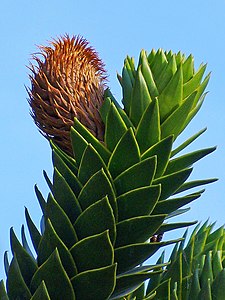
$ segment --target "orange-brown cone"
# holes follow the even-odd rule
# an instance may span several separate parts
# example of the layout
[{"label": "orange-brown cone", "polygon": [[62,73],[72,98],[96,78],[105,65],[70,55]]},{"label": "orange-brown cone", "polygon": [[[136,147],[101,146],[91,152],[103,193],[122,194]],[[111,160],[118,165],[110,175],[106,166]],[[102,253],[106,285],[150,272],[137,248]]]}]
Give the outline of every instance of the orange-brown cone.
[{"label": "orange-brown cone", "polygon": [[[72,150],[70,138],[70,129],[74,122],[74,117],[77,117],[80,122],[94,135],[100,140],[103,140],[104,130],[104,125],[100,117],[99,110],[103,102],[103,97],[106,77],[103,63],[99,58],[96,52],[90,47],[85,39],[78,37],[73,37],[65,36],[50,43],[50,46],[41,46],[39,55],[32,56],[37,64],[30,67],[33,75],[30,75],[31,85],[29,92],[29,103],[31,107],[31,114],[36,124],[43,135],[48,139],[52,139],[58,146],[69,154],[72,154]],[[43,60],[39,58],[40,54]]]}]

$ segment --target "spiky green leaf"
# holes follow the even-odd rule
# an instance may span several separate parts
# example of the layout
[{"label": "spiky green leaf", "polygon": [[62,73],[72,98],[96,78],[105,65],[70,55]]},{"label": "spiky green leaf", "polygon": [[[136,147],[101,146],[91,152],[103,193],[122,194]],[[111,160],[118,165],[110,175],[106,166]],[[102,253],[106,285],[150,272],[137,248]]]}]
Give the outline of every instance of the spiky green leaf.
[{"label": "spiky green leaf", "polygon": [[32,300],[51,300],[50,296],[49,295],[44,281],[42,281],[40,285],[35,292],[31,299]]},{"label": "spiky green leaf", "polygon": [[146,241],[156,232],[163,222],[165,218],[165,215],[155,215],[151,216],[141,216],[128,219],[122,221],[117,224],[117,234],[115,247],[119,247],[132,244],[138,243],[142,243]]},{"label": "spiky green leaf", "polygon": [[65,244],[67,247],[71,247],[73,244],[77,242],[77,236],[72,224],[68,216],[56,201],[50,193],[49,195],[46,209],[45,218],[45,222],[46,222],[48,218],[49,218],[56,232]]},{"label": "spiky green leaf", "polygon": [[114,244],[116,232],[115,224],[115,220],[111,206],[107,197],[107,196],[102,199],[96,202],[83,211],[81,215],[79,216],[74,225],[77,234],[80,240],[86,237],[104,232],[105,230],[109,230],[110,239]]},{"label": "spiky green leaf", "polygon": [[161,137],[160,118],[158,100],[156,99],[150,103],[143,114],[137,127],[136,138],[138,142],[140,149],[141,153],[145,152],[146,150],[152,146],[160,141]]},{"label": "spiky green leaf", "polygon": [[137,142],[134,135],[133,131],[130,127],[120,140],[116,146],[111,156],[108,164],[108,168],[113,178],[117,177],[120,174],[127,169],[140,161],[140,153]]},{"label": "spiky green leaf", "polygon": [[41,265],[46,261],[55,250],[57,247],[61,260],[62,264],[67,273],[70,278],[76,275],[77,273],[77,269],[74,261],[71,254],[66,246],[57,234],[52,225],[50,220],[46,220],[46,226],[44,234],[40,242],[38,250],[38,254],[37,261],[38,259],[38,264]]},{"label": "spiky green leaf", "polygon": [[[57,248],[51,255],[45,263],[41,265],[34,275],[31,284],[31,292],[34,293],[38,288],[43,281],[45,282],[50,298],[56,300],[61,300],[63,294],[63,299],[68,300],[74,300],[76,299],[72,285],[67,274],[66,273],[61,261]],[[57,289],[56,286],[56,282],[57,284]]]},{"label": "spiky green leaf", "polygon": [[[105,267],[112,264],[114,256],[113,247],[110,240],[109,235],[109,231],[107,230],[102,233],[87,237],[81,240],[72,247],[70,251],[76,263],[79,272],[82,272],[98,268]],[[103,253],[103,248],[104,250],[104,256]]]},{"label": "spiky green leaf", "polygon": [[78,197],[78,200],[82,209],[83,210],[84,210],[89,206],[93,204],[100,199],[108,195],[108,199],[113,210],[114,214],[117,219],[118,212],[115,193],[113,189],[112,185],[109,179],[105,173],[103,169],[101,169],[92,176],[83,187]]},{"label": "spiky green leaf", "polygon": [[[78,200],[76,196],[64,177],[61,175],[59,171],[55,168],[54,167],[53,182],[53,193],[54,197],[58,204],[64,211],[72,223],[73,222],[74,222],[81,212],[82,211]],[[77,178],[74,182],[76,185],[78,182]],[[77,191],[82,187],[80,183],[79,185],[80,185],[78,190]],[[71,177],[72,180],[75,177]],[[47,206],[49,205],[48,203]]]},{"label": "spiky green leaf", "polygon": [[105,134],[105,140],[107,147],[110,151],[113,151],[116,145],[127,130],[126,124],[124,122],[117,109],[113,103],[111,103],[107,117],[106,123]]},{"label": "spiky green leaf", "polygon": [[156,166],[156,156],[154,156],[143,160],[132,166],[123,172],[117,177],[115,178],[114,183],[116,188],[117,194],[118,195],[124,194],[125,193],[131,190],[139,188],[150,185],[152,181],[155,174]]},{"label": "spiky green leaf", "polygon": [[148,215],[151,213],[155,206],[160,196],[161,190],[161,189],[160,185],[157,185],[153,186],[148,186],[132,190],[124,194],[123,194],[117,198],[118,207],[119,215],[119,221],[120,221],[134,217]]},{"label": "spiky green leaf", "polygon": [[109,298],[114,289],[116,281],[116,264],[97,269],[91,270],[86,271],[78,274],[71,280],[73,287],[76,292],[76,300],[89,300],[93,299],[104,300]]}]

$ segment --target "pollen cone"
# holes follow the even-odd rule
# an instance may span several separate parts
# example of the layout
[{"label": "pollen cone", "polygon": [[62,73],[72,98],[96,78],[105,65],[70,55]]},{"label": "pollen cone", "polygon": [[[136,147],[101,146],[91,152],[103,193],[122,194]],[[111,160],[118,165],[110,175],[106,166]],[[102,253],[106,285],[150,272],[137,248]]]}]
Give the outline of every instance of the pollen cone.
[{"label": "pollen cone", "polygon": [[94,135],[101,141],[104,134],[104,125],[100,117],[99,110],[103,102],[103,95],[105,87],[106,75],[103,62],[99,58],[97,54],[84,38],[73,36],[71,39],[68,35],[52,41],[49,46],[39,46],[40,53],[33,55],[34,63],[30,67],[32,74],[30,75],[31,87],[28,92],[29,94],[29,103],[31,107],[31,114],[41,133],[48,139],[52,139],[58,146],[69,154],[73,154],[70,140],[70,129],[73,124],[75,116]]}]

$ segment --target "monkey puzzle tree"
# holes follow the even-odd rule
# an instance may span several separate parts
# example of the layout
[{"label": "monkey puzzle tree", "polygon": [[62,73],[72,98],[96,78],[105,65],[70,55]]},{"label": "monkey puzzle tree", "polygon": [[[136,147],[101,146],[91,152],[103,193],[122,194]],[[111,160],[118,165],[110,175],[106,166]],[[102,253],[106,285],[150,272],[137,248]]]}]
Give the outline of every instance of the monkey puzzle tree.
[{"label": "monkey puzzle tree", "polygon": [[[31,66],[31,87],[28,91],[31,114],[41,133],[49,140],[51,145],[54,171],[52,180],[44,173],[50,192],[46,200],[35,185],[35,191],[43,213],[40,230],[35,226],[26,208],[25,215],[35,254],[30,249],[22,227],[22,243],[18,240],[13,230],[9,231],[13,258],[10,263],[5,254],[5,267],[7,276],[6,289],[2,280],[0,287],[0,299],[53,299],[78,300],[133,299],[183,299],[183,289],[187,289],[186,295],[198,299],[204,292],[205,286],[195,278],[201,278],[202,270],[196,271],[196,258],[189,253],[197,246],[192,240],[202,234],[195,232],[186,249],[180,239],[164,241],[161,236],[166,232],[191,225],[196,222],[170,222],[171,217],[187,212],[182,207],[200,197],[204,190],[188,191],[193,188],[216,181],[212,179],[188,181],[194,163],[215,150],[215,147],[203,149],[183,154],[179,154],[203,133],[205,128],[175,148],[175,141],[199,110],[204,100],[209,75],[204,78],[206,65],[202,65],[195,71],[192,54],[186,58],[182,53],[166,52],[162,50],[147,52],[142,50],[136,67],[133,59],[128,56],[125,60],[122,74],[117,76],[122,87],[122,107],[115,99],[107,86],[107,78],[104,65],[96,53],[83,38],[66,36],[52,42],[48,47],[40,47],[40,54],[34,57],[35,64]],[[204,283],[209,273],[208,292],[215,290],[218,273],[224,281],[224,256],[216,253],[215,263],[218,267],[212,276],[210,269],[204,270]],[[169,244],[176,244],[171,260],[171,266],[164,262],[162,256],[154,266],[145,263],[155,252]],[[224,229],[221,229],[220,235],[210,234],[206,227],[208,241],[201,244],[201,258],[205,253],[202,248],[212,251],[210,242],[224,240]],[[191,265],[187,272],[182,271],[181,261],[188,252]],[[223,251],[225,243],[221,242],[215,251]],[[143,285],[146,279],[150,279],[146,292]],[[209,253],[209,264],[214,261]],[[206,268],[202,258],[201,268]]]}]

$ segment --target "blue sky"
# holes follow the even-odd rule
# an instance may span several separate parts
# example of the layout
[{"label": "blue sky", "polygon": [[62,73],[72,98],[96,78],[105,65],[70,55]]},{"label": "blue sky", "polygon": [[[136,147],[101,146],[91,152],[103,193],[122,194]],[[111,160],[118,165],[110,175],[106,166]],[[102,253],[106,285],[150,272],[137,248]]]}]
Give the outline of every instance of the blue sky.
[{"label": "blue sky", "polygon": [[29,107],[26,100],[27,96],[24,86],[29,86],[28,71],[27,66],[33,52],[37,50],[36,45],[45,43],[52,38],[65,34],[80,34],[90,41],[91,45],[95,47],[106,66],[109,76],[109,86],[117,99],[121,100],[121,90],[116,78],[116,72],[120,72],[126,55],[134,56],[137,62],[139,52],[143,48],[147,50],[162,48],[176,52],[180,50],[188,55],[192,53],[195,57],[196,67],[202,62],[208,62],[207,71],[212,73],[208,89],[209,93],[202,109],[195,119],[183,135],[183,140],[206,126],[208,130],[189,150],[218,145],[217,151],[196,164],[193,178],[197,179],[212,177],[219,177],[219,181],[207,187],[201,199],[191,205],[191,211],[182,217],[181,220],[197,220],[204,221],[209,217],[211,222],[217,221],[218,226],[224,224],[225,198],[225,174],[224,170],[225,162],[225,105],[224,101],[225,89],[225,1],[197,0],[184,1],[180,0],[162,1],[141,0],[137,1],[114,1],[108,2],[100,0],[93,1],[57,0],[22,1],[1,0],[0,23],[0,104],[0,199],[1,203],[0,216],[0,278],[4,277],[3,262],[3,254],[5,250],[10,250],[9,241],[9,230],[12,225],[18,235],[21,225],[25,223],[24,214],[24,205],[28,208],[34,221],[38,225],[41,214],[33,189],[35,182],[46,196],[49,191],[42,176],[43,168],[51,177],[52,169],[50,148],[47,141],[39,134],[29,114]]}]

